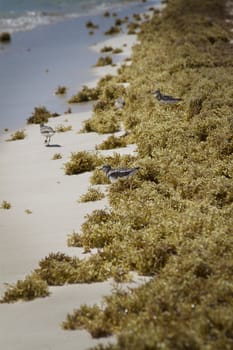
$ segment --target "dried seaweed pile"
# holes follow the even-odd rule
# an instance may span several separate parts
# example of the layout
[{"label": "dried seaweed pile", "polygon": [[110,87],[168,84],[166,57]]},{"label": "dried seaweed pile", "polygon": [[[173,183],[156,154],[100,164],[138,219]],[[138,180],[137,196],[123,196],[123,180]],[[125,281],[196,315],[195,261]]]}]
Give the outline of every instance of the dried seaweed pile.
[{"label": "dried seaweed pile", "polygon": [[[85,328],[95,337],[118,333],[118,344],[96,347],[102,349],[230,349],[233,345],[233,289],[232,262],[233,240],[232,233],[233,215],[233,126],[232,111],[233,99],[232,80],[233,76],[232,57],[233,49],[230,43],[230,31],[225,22],[224,1],[192,1],[176,0],[169,2],[162,15],[156,12],[152,20],[142,25],[139,37],[141,43],[134,50],[132,66],[125,66],[119,71],[118,82],[131,82],[125,97],[127,104],[121,116],[131,141],[136,142],[139,156],[131,162],[141,166],[141,173],[132,180],[133,190],[124,183],[112,184],[108,196],[113,211],[99,221],[95,218],[93,226],[92,220],[94,215],[88,218],[78,244],[101,248],[102,260],[116,265],[124,278],[131,269],[154,277],[148,284],[129,292],[117,291],[113,296],[106,298],[102,308],[84,306],[68,316],[62,327],[70,329]],[[176,106],[165,106],[157,102],[150,92],[158,88],[166,93],[182,97],[184,102]]]}]

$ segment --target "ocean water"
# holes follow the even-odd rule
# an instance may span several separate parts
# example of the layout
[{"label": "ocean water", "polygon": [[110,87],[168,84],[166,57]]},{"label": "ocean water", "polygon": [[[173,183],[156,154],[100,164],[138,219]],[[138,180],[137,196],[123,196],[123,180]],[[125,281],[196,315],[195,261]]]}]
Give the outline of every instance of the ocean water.
[{"label": "ocean water", "polygon": [[115,8],[120,8],[130,3],[135,3],[135,0],[81,0],[4,0],[0,0],[0,32],[6,31],[11,33],[19,31],[31,30],[38,26],[58,22],[70,18],[74,18],[85,15],[95,15],[104,11]]},{"label": "ocean water", "polygon": [[[67,104],[68,99],[80,90],[83,85],[96,78],[93,72],[93,67],[101,54],[89,48],[96,43],[109,39],[103,33],[115,23],[115,16],[104,17],[103,13],[107,10],[116,12],[119,19],[127,16],[132,20],[134,13],[145,12],[151,6],[160,6],[160,0],[135,1],[125,0],[42,0],[0,0],[0,31],[7,31],[12,33],[12,41],[8,44],[0,44],[0,134],[7,128],[11,131],[24,127],[26,121],[32,114],[36,106],[45,106],[50,112],[62,114],[71,106],[72,112],[77,112],[86,108],[85,104]],[[91,36],[85,24],[89,19],[100,27]],[[54,94],[56,88],[64,84],[69,90],[63,98]],[[113,62],[117,63],[120,59],[120,55],[113,55]]]}]

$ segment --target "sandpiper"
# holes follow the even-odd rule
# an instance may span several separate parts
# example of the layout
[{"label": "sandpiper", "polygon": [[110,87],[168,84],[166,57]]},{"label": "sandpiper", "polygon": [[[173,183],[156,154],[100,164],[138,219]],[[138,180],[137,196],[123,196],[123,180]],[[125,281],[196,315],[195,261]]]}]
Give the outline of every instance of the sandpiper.
[{"label": "sandpiper", "polygon": [[120,178],[127,178],[130,176],[131,176],[137,172],[140,168],[141,167],[129,168],[117,168],[113,169],[110,165],[105,165],[100,169],[103,170],[105,172],[108,178],[111,182],[115,182]]},{"label": "sandpiper", "polygon": [[160,90],[156,90],[152,92],[155,96],[157,100],[161,103],[168,104],[175,104],[181,102],[182,100],[181,98],[177,98],[169,95],[165,95],[160,92]]},{"label": "sandpiper", "polygon": [[53,136],[55,132],[52,127],[45,125],[42,123],[40,125],[40,130],[41,134],[45,137],[45,144],[48,146],[50,142],[51,137]]},{"label": "sandpiper", "polygon": [[125,105],[125,101],[124,101],[123,97],[118,97],[116,100],[114,105],[116,109],[123,109]]}]

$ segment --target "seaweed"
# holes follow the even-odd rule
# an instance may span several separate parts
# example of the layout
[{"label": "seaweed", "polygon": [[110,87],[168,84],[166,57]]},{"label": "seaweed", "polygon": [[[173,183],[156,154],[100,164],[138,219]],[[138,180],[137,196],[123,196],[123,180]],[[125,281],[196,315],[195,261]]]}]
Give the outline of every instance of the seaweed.
[{"label": "seaweed", "polygon": [[26,134],[24,130],[19,130],[14,133],[10,135],[12,136],[8,139],[7,140],[7,141],[11,141],[22,140],[26,137]]},{"label": "seaweed", "polygon": [[117,26],[111,26],[107,31],[106,30],[104,34],[107,35],[114,35],[120,33],[120,28]]},{"label": "seaweed", "polygon": [[58,86],[55,92],[56,95],[62,95],[66,94],[67,90],[67,87],[65,86]]},{"label": "seaweed", "polygon": [[94,154],[90,153],[86,151],[81,151],[79,152],[74,152],[72,153],[69,161],[64,165],[65,173],[66,175],[70,175],[79,174],[88,171],[92,171],[99,164],[99,160],[97,156]]},{"label": "seaweed", "polygon": [[1,32],[0,35],[0,42],[5,43],[9,43],[11,40],[11,34],[7,32]]},{"label": "seaweed", "polygon": [[111,149],[123,147],[126,147],[127,143],[125,137],[116,137],[115,135],[111,135],[99,145],[96,146],[96,149],[99,150]]},{"label": "seaweed", "polygon": [[106,56],[104,57],[100,57],[97,62],[95,66],[98,67],[100,67],[108,65],[112,65],[113,63],[112,57],[110,56]]},{"label": "seaweed", "polygon": [[120,130],[120,124],[118,119],[114,112],[111,112],[107,110],[108,111],[102,111],[98,113],[95,113],[91,118],[86,121],[85,120],[84,126],[82,131],[89,132],[95,132],[103,134],[116,132]]},{"label": "seaweed", "polygon": [[103,46],[105,47],[101,48],[101,52],[103,53],[108,52],[114,51],[113,50],[112,46]]},{"label": "seaweed", "polygon": [[97,29],[100,27],[96,24],[95,24],[90,20],[86,22],[86,27],[92,29]]},{"label": "seaweed", "polygon": [[53,116],[52,115],[46,108],[47,107],[42,106],[40,107],[36,107],[35,106],[34,111],[31,116],[27,119],[27,123],[30,124],[36,124],[47,123],[49,118]]},{"label": "seaweed", "polygon": [[61,124],[57,126],[56,126],[55,130],[57,131],[55,132],[61,133],[65,132],[70,131],[72,130],[72,126],[71,125],[65,126]]},{"label": "seaweed", "polygon": [[96,201],[100,200],[104,198],[104,194],[99,190],[101,189],[89,188],[87,192],[80,197],[79,202],[83,202]]},{"label": "seaweed", "polygon": [[90,88],[85,85],[84,85],[80,91],[75,95],[74,95],[69,99],[68,103],[75,103],[86,102],[94,100],[97,100],[99,95],[99,89],[97,88]]},{"label": "seaweed", "polygon": [[7,288],[2,299],[0,301],[2,303],[10,303],[15,302],[19,300],[29,301],[36,298],[41,297],[45,297],[49,295],[48,285],[45,281],[41,279],[39,275],[35,273],[31,273],[33,274],[26,276],[24,280],[18,280],[16,284],[14,285],[6,284]]},{"label": "seaweed", "polygon": [[3,209],[9,210],[11,207],[11,203],[5,200],[3,200],[1,204],[1,207],[0,208]]},{"label": "seaweed", "polygon": [[55,153],[52,158],[52,160],[57,160],[62,158],[62,155],[59,153]]},{"label": "seaweed", "polygon": [[[130,185],[128,181],[119,181],[109,187],[108,196],[111,209],[105,216],[98,212],[86,218],[79,236],[80,244],[90,249],[98,247],[104,261],[112,261],[111,275],[117,266],[126,272],[133,270],[151,276],[151,281],[138,288],[124,292],[118,291],[104,299],[103,305],[90,308],[84,305],[69,316],[62,326],[67,329],[87,329],[93,337],[117,333],[117,345],[98,345],[95,349],[153,349],[162,347],[169,349],[232,348],[232,263],[230,257],[233,242],[230,234],[232,225],[232,124],[232,94],[229,88],[232,81],[232,64],[229,60],[232,54],[232,48],[229,44],[229,33],[224,20],[224,3],[218,0],[193,1],[175,0],[168,2],[161,15],[155,11],[152,19],[142,24],[139,36],[141,43],[134,48],[131,66],[118,69],[118,81],[126,81],[130,83],[127,93],[127,104],[121,116],[125,128],[130,131],[130,139],[137,143],[137,163],[141,169]],[[184,105],[172,109],[155,103],[151,94],[154,85],[164,91],[184,97]],[[95,169],[91,179],[92,183],[104,183],[99,170]],[[132,165],[135,160],[131,159],[128,163],[118,160],[117,166]],[[115,159],[109,159],[109,163],[115,167]]]}]

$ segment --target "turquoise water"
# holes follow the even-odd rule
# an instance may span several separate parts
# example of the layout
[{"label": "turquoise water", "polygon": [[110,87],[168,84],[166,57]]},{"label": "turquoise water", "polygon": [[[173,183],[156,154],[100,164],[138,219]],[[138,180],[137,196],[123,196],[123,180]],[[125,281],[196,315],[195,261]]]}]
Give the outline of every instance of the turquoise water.
[{"label": "turquoise water", "polygon": [[7,31],[11,33],[21,31],[30,30],[38,26],[57,22],[69,18],[74,18],[88,14],[97,14],[109,9],[118,8],[118,9],[130,3],[135,3],[135,0],[81,0],[20,0],[0,0],[0,31]]}]

